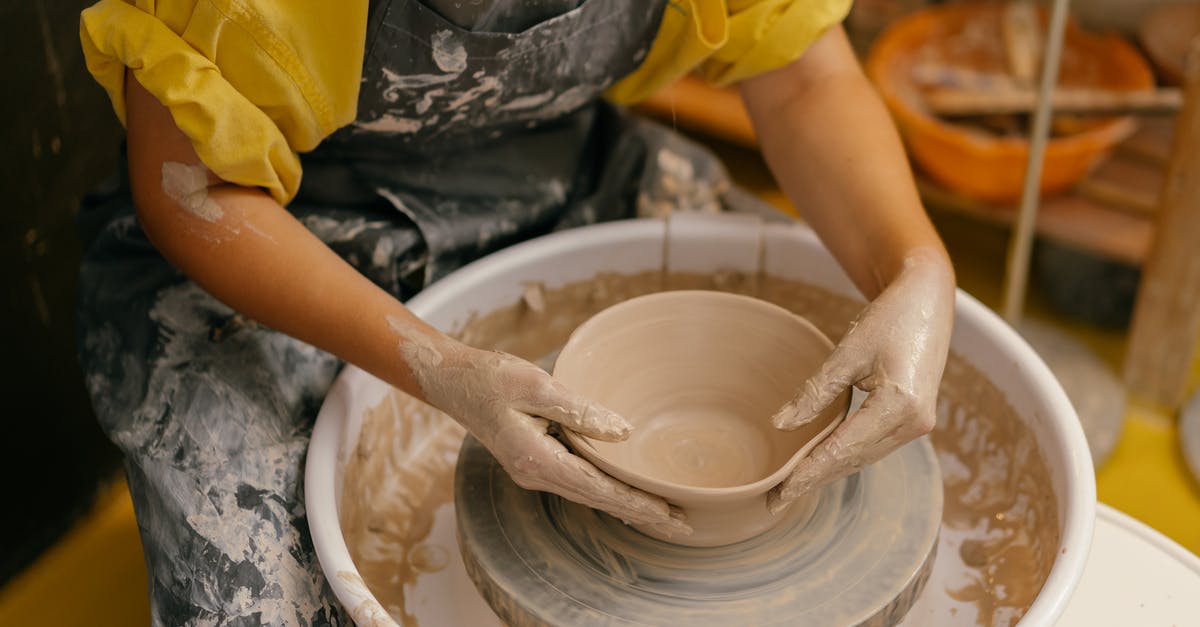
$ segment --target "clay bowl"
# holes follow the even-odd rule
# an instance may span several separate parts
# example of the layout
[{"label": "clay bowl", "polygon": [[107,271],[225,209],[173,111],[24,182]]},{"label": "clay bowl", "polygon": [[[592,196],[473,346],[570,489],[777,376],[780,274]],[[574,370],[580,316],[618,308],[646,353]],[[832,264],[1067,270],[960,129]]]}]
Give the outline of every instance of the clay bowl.
[{"label": "clay bowl", "polygon": [[[864,67],[893,115],[912,157],[933,180],[945,187],[972,198],[993,203],[1013,203],[1020,197],[1028,156],[1028,138],[1002,136],[936,117],[924,109],[912,72],[917,65],[934,59],[989,76],[1007,73],[1001,26],[1002,3],[959,3],[926,8],[894,22],[874,43]],[[1150,89],[1155,85],[1150,67],[1133,46],[1119,36],[1090,34],[1073,23],[1067,25],[1059,85],[1124,90]],[[1062,191],[1080,181],[1114,146],[1137,128],[1130,115],[1076,120],[1076,131],[1051,138],[1046,147],[1040,190],[1044,194]]]},{"label": "clay bowl", "polygon": [[690,546],[720,546],[762,534],[782,517],[768,515],[765,504],[768,491],[785,479],[798,462],[845,417],[850,400],[847,392],[811,423],[790,433],[776,430],[769,421],[834,349],[831,341],[807,321],[774,304],[744,296],[708,291],[671,291],[634,298],[601,311],[576,329],[558,356],[553,373],[563,384],[621,414],[634,425],[633,434],[623,442],[600,442],[569,431],[565,434],[572,447],[602,470],[631,485],[663,497],[684,511],[695,532],[689,536],[668,536],[648,526],[637,529],[656,538]]}]

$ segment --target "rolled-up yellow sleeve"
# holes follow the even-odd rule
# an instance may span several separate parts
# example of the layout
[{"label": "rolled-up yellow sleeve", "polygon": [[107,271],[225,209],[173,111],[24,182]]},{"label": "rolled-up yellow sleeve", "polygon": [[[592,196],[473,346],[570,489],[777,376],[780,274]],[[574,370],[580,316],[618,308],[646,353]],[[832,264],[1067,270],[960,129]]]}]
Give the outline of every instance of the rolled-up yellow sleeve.
[{"label": "rolled-up yellow sleeve", "polygon": [[286,0],[246,2],[242,0],[103,0],[81,14],[81,42],[89,71],[108,93],[117,116],[125,123],[124,72],[128,67],[137,81],[167,107],[180,130],[190,139],[201,161],[221,179],[241,185],[263,188],[283,204],[296,194],[302,176],[298,153],[314,149],[327,135],[354,120],[365,38],[366,0],[342,3],[323,0]]},{"label": "rolled-up yellow sleeve", "polygon": [[605,95],[616,102],[629,103],[642,100],[686,74],[697,69],[710,82],[721,87],[782,66],[801,56],[806,49],[830,27],[841,22],[849,11],[853,0],[673,0],[668,2],[655,39],[645,59],[636,70],[611,87]]},{"label": "rolled-up yellow sleeve", "polygon": [[707,79],[717,85],[726,85],[783,66],[800,57],[807,48],[829,28],[845,18],[852,4],[849,0],[730,0],[729,41],[704,62],[701,70]]}]

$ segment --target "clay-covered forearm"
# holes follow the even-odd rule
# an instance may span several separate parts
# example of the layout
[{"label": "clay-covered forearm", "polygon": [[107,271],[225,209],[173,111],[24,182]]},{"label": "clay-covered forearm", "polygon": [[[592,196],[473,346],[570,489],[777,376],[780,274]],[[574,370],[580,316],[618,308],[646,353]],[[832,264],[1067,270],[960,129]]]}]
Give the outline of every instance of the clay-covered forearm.
[{"label": "clay-covered forearm", "polygon": [[690,533],[690,527],[663,499],[620,483],[571,453],[547,432],[550,419],[592,437],[608,440],[626,438],[631,427],[616,414],[570,392],[535,365],[508,355],[476,349],[448,338],[415,317],[402,304],[354,270],[265,192],[222,182],[205,168],[166,110],[133,80],[127,80],[129,170],[139,220],[147,236],[166,258],[219,300],[268,326],[333,353],[448,413],[482,441],[522,487],[550,491],[630,521],[658,526],[668,533]]},{"label": "clay-covered forearm", "polygon": [[[800,59],[785,67],[743,82],[740,89],[755,126],[763,154],[780,185],[868,298],[874,298],[905,269],[905,260],[916,254],[949,268],[949,262],[941,242],[923,210],[900,139],[882,103],[861,70],[841,29],[833,28],[818,40]],[[953,282],[953,272],[947,272],[948,281]]]},{"label": "clay-covered forearm", "polygon": [[264,191],[225,183],[209,172],[197,157],[189,141],[175,125],[168,111],[132,78],[126,78],[129,174],[139,221],[148,238],[168,260],[221,301],[261,323],[342,357],[399,387],[420,396],[419,386],[399,353],[398,346],[413,334],[441,336],[406,310],[403,305],[340,258]]}]

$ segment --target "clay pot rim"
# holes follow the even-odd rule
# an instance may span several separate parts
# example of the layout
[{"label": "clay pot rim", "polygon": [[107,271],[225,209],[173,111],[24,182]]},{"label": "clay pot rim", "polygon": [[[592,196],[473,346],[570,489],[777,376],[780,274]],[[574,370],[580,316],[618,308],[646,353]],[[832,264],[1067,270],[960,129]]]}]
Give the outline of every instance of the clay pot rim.
[{"label": "clay pot rim", "polygon": [[[664,493],[683,494],[690,499],[727,499],[734,496],[748,497],[761,494],[781,483],[791,474],[797,464],[845,420],[851,403],[848,389],[828,407],[837,409],[837,416],[822,430],[803,445],[771,474],[751,483],[722,487],[701,487],[667,481],[630,471],[611,462],[592,446],[591,439],[566,427],[562,427],[562,433],[575,451],[613,476],[635,487],[660,496]],[[587,328],[630,307],[638,306],[649,300],[689,300],[701,298],[731,302],[777,316],[785,317],[811,335],[832,354],[835,345],[829,338],[807,319],[776,304],[750,296],[713,290],[693,290],[670,290],[637,296],[611,306],[594,315],[575,329],[559,353],[559,358],[578,346]],[[608,466],[620,469],[620,476],[609,471]]]}]

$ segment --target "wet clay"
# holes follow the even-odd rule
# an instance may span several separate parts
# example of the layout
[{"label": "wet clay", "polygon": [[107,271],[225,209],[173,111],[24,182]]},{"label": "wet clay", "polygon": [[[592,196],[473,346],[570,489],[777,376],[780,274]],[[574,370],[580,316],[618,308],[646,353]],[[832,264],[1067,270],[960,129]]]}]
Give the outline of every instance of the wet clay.
[{"label": "wet clay", "polygon": [[191,214],[209,223],[216,223],[223,217],[224,213],[220,205],[208,195],[208,170],[203,164],[189,165],[176,162],[164,162],[162,166],[162,186],[164,193]]},{"label": "wet clay", "polygon": [[[394,620],[405,627],[418,624],[406,597],[422,574],[433,571],[420,568],[436,511],[452,502],[454,465],[465,430],[448,416],[396,389],[365,415],[355,450],[346,462],[338,518],[348,548],[365,584]],[[524,302],[470,320],[455,336],[472,346],[501,350],[532,360],[545,357],[539,365],[548,370],[554,355],[577,325],[601,309],[637,295],[661,290],[661,276],[657,272],[637,277],[603,277],[545,292],[545,307],[556,313],[541,315]],[[378,617],[363,615],[372,625]]]},{"label": "wet clay", "polygon": [[[953,615],[929,617],[934,621],[999,627],[1013,625],[1023,616],[1040,591],[1054,561],[1060,538],[1056,498],[1052,491],[1049,472],[1036,441],[999,389],[963,358],[951,350],[939,389],[936,425],[931,435],[942,468],[944,491],[943,522],[933,580],[944,581],[967,577],[942,589],[929,589],[924,594],[945,595],[942,605],[950,605]],[[864,304],[811,286],[767,277],[758,296],[799,313],[832,338],[840,338]]]},{"label": "wet clay", "polygon": [[826,438],[796,465],[794,472],[774,491],[768,505],[772,512],[783,508],[787,502],[882,459],[900,445],[928,433],[936,422],[936,400],[951,337],[955,295],[953,277],[941,250],[919,248],[909,252],[898,275],[858,315],[836,349],[801,386],[800,391],[773,416],[772,424],[783,431],[806,427],[852,384],[867,395],[863,405],[857,409],[849,427]]},{"label": "wet clay", "polygon": [[713,291],[671,291],[634,298],[607,309],[578,327],[557,357],[554,376],[571,389],[619,413],[635,427],[627,440],[607,442],[564,431],[573,449],[602,470],[635,487],[663,497],[682,510],[694,532],[670,537],[639,526],[648,535],[690,546],[721,546],[757,535],[781,519],[768,513],[766,493],[785,479],[805,455],[841,422],[849,405],[848,393],[800,429],[779,432],[766,419],[791,399],[804,380],[818,369],[832,351],[833,344],[809,323],[785,309],[758,299]]},{"label": "wet clay", "polygon": [[[1059,538],[1057,502],[1051,488],[1049,472],[1036,441],[999,390],[963,358],[951,351],[939,390],[936,425],[931,435],[942,469],[944,489],[943,523],[933,581],[953,581],[966,572],[966,578],[943,589],[928,589],[925,595],[947,595],[939,605],[950,605],[954,615],[930,617],[935,621],[988,626],[1012,626],[1022,617],[1040,591],[1054,561]],[[863,304],[801,283],[766,278],[759,296],[790,309],[807,318],[832,338],[841,338]]]},{"label": "wet clay", "polygon": [[404,587],[413,585],[422,573],[439,571],[448,564],[448,548],[423,544],[432,529],[436,511],[451,501],[454,464],[465,430],[444,414],[399,391],[393,391],[364,416],[362,432],[344,470],[343,495],[340,506],[340,525],[352,558],[361,576],[390,615],[402,625],[415,625],[416,617],[405,605]]},{"label": "wet clay", "polygon": [[806,322],[787,311],[758,300],[708,291],[673,291],[630,300],[593,317],[575,331],[555,362],[554,376],[574,390],[616,411],[636,428],[628,440],[617,442],[588,441],[590,454],[621,470],[627,481],[649,480],[697,488],[728,488],[757,482],[778,472],[803,447],[824,433],[833,418],[804,430],[779,433],[762,419],[792,398],[798,383],[818,368],[833,348],[830,342]]},{"label": "wet clay", "polygon": [[555,497],[519,489],[476,439],[466,438],[456,470],[455,515],[464,568],[480,594],[504,624],[516,627],[555,625],[623,626],[630,625],[686,625],[694,627],[828,625],[879,627],[896,624],[919,597],[933,562],[941,516],[942,490],[934,449],[926,438],[912,442],[877,464],[817,492],[807,510],[801,501],[780,515],[780,523],[742,542],[711,547],[685,547],[655,539],[585,507]]},{"label": "wet clay", "polygon": [[969,574],[968,580],[948,591],[951,597],[977,610],[977,625],[1014,625],[1036,598],[1055,558],[1059,539],[1056,501],[1049,487],[1050,478],[1036,443],[1016,417],[1001,393],[962,358],[953,358],[948,362],[939,397],[939,421],[933,437],[941,465],[946,502],[956,504],[944,512],[943,527],[947,542],[959,542],[956,554]]},{"label": "wet clay", "polygon": [[[1059,540],[1056,501],[1050,487],[1049,473],[1034,439],[997,388],[952,351],[943,379],[938,406],[938,423],[932,436],[944,477],[944,515],[932,581],[960,580],[945,588],[928,587],[922,596],[939,595],[938,606],[951,606],[952,615],[928,617],[935,623],[1011,625],[1023,615],[1042,587],[1052,565]],[[415,619],[405,612],[405,584],[421,574],[408,565],[409,556],[425,537],[435,506],[452,499],[453,452],[463,432],[458,430],[453,447],[437,446],[437,463],[412,464],[409,448],[370,444],[392,440],[397,432],[437,432],[449,419],[414,421],[424,427],[403,426],[410,416],[440,415],[416,402],[398,402],[398,393],[364,418],[357,451],[347,462],[341,505],[341,522],[352,554],[368,586],[400,624],[415,625]],[[579,324],[606,307],[634,296],[670,289],[715,289],[758,296],[803,316],[831,338],[840,339],[863,304],[802,283],[735,273],[665,276],[658,270],[632,275],[601,274],[591,280],[539,291],[538,310],[523,301],[468,320],[455,335],[470,345],[509,352],[549,369],[558,350]]]},{"label": "wet clay", "polygon": [[388,322],[397,335],[399,353],[420,387],[422,399],[447,413],[483,442],[519,486],[531,490],[550,492],[668,536],[692,533],[680,514],[662,498],[616,480],[572,452],[550,434],[551,425],[598,440],[609,441],[627,438],[633,426],[598,402],[573,391],[533,363],[507,353],[476,348],[443,335],[413,328],[411,323],[389,315]]},{"label": "wet clay", "polygon": [[775,452],[767,433],[757,429],[746,429],[731,407],[709,403],[674,403],[670,408],[656,411],[654,418],[643,425],[635,425],[635,435],[621,447],[622,453],[611,456],[611,463],[626,468],[632,473],[690,487],[709,488],[735,487],[760,480],[782,465],[788,456]]}]

